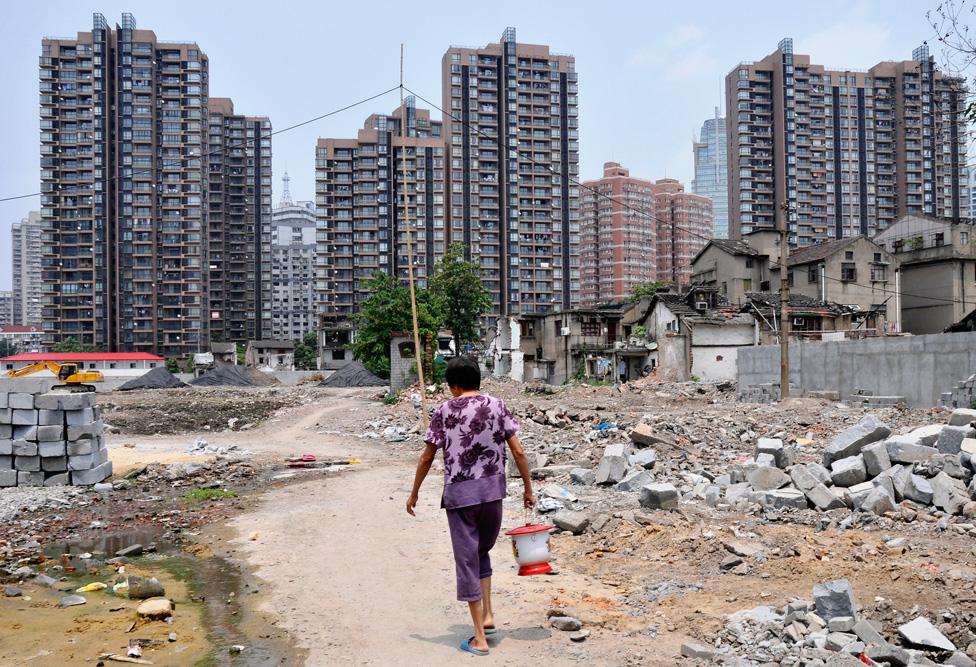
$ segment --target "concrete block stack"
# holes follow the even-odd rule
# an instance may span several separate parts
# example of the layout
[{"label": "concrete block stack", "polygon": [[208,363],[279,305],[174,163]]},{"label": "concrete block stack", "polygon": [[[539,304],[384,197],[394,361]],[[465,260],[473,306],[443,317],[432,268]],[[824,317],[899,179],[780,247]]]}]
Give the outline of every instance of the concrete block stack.
[{"label": "concrete block stack", "polygon": [[966,379],[958,383],[948,392],[942,393],[940,403],[942,407],[949,408],[969,408],[976,397],[976,374],[972,374]]},{"label": "concrete block stack", "polygon": [[95,393],[50,392],[43,390],[31,392],[31,385],[12,385],[8,391],[0,390],[0,487],[27,486],[91,485],[102,481],[113,473],[104,438],[104,430],[95,401]]}]

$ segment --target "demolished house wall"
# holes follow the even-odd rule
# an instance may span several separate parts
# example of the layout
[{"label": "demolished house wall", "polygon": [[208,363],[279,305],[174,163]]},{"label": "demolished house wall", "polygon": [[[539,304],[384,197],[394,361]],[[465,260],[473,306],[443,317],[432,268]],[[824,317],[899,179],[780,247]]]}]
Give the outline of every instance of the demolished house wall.
[{"label": "demolished house wall", "polygon": [[[901,396],[910,407],[930,407],[940,404],[942,394],[951,390],[955,383],[968,377],[976,370],[976,332],[902,337],[878,338],[862,341],[793,344],[790,348],[790,381],[799,392],[820,391],[837,392],[842,399],[863,390],[879,396]],[[739,396],[746,396],[751,388],[779,381],[779,360],[780,350],[778,346],[758,346],[739,350],[737,376]]]}]

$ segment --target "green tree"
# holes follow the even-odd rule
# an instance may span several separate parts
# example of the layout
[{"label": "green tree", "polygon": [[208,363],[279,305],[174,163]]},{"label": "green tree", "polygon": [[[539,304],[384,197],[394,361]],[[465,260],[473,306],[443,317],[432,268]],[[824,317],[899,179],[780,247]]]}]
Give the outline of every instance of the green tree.
[{"label": "green tree", "polygon": [[[390,373],[390,345],[393,332],[409,332],[413,330],[409,290],[396,278],[382,272],[375,272],[363,283],[370,295],[362,302],[360,313],[354,317],[357,330],[356,340],[352,347],[354,358],[379,377],[388,378]],[[440,318],[427,290],[417,288],[418,322],[422,341],[427,335],[436,336],[440,323]]]},{"label": "green tree", "polygon": [[295,341],[295,348],[294,352],[295,366],[297,370],[317,370],[317,365],[318,357],[317,353],[318,337],[315,332],[310,332],[305,334],[301,340]]},{"label": "green tree", "polygon": [[73,337],[69,337],[53,346],[51,350],[53,352],[91,352],[96,351],[94,347],[89,345],[83,345]]},{"label": "green tree", "polygon": [[171,373],[175,374],[181,372],[178,360],[175,358],[166,359],[165,364],[166,369]]},{"label": "green tree", "polygon": [[16,354],[16,347],[13,342],[6,339],[0,339],[0,357],[4,357],[9,356]]},{"label": "green tree", "polygon": [[670,284],[666,281],[653,281],[636,285],[632,288],[631,295],[631,301],[635,302],[639,301],[643,298],[652,296],[656,293],[667,289]]},{"label": "green tree", "polygon": [[431,295],[446,327],[452,331],[456,353],[461,354],[461,344],[481,340],[479,319],[492,308],[492,300],[490,292],[482,283],[479,266],[475,263],[464,259],[464,246],[460,243],[452,243],[444,256],[435,266],[430,282]]}]

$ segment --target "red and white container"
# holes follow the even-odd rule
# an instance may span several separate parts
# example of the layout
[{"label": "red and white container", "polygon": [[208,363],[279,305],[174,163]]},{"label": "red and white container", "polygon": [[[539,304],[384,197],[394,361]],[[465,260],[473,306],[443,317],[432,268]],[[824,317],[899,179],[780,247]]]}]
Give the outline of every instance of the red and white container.
[{"label": "red and white container", "polygon": [[550,532],[555,526],[536,524],[527,524],[507,532],[506,534],[512,537],[513,554],[520,567],[518,574],[524,576],[549,573],[553,570],[549,562],[551,551]]}]

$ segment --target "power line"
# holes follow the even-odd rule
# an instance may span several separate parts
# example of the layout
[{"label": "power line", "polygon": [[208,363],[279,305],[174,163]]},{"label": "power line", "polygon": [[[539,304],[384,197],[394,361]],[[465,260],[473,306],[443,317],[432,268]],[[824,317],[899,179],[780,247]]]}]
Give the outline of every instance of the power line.
[{"label": "power line", "polygon": [[[567,180],[577,186],[594,194],[658,222],[671,222],[657,217],[654,212],[635,207],[624,201],[617,199],[594,188],[588,186],[569,175],[566,175]],[[468,129],[493,140],[498,140],[497,136],[486,133],[459,117],[447,111],[438,105],[405,86],[405,90],[432,107],[454,120],[463,123]],[[965,305],[972,305],[971,302],[900,292],[901,296],[906,296],[940,302]],[[824,279],[871,289],[878,289],[873,286],[824,275]],[[708,242],[714,240],[695,231],[675,224],[675,228]],[[541,166],[557,175],[561,175],[549,165],[537,162],[529,155],[524,159],[536,166]],[[780,262],[769,259],[770,266],[782,269],[784,265]],[[789,270],[788,262],[784,269]]]},{"label": "power line", "polygon": [[[276,136],[343,112],[379,98],[400,89],[399,84],[384,91],[362,99],[337,109],[271,132],[268,136]],[[199,157],[194,155],[190,155],[179,159],[162,160],[160,166],[133,171],[130,176],[152,174],[154,170],[178,165],[185,160]],[[219,155],[229,150],[244,147],[254,143],[260,137],[255,137],[236,144],[232,144],[201,155],[200,159],[208,158]],[[41,196],[42,192],[33,193],[4,197],[0,198],[0,202],[10,201]],[[77,194],[88,191],[75,188],[58,193],[61,194]],[[107,177],[106,182],[111,182],[121,177],[118,176]]]}]

